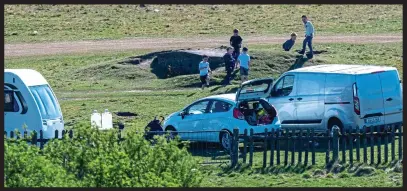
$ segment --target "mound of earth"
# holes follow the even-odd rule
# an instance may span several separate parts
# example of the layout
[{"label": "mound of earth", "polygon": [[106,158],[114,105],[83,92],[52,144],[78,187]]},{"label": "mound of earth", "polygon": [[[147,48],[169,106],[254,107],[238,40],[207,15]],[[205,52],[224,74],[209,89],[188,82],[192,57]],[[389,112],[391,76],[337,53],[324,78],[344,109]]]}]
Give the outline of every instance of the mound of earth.
[{"label": "mound of earth", "polygon": [[175,50],[155,52],[140,56],[132,57],[126,60],[118,63],[120,64],[129,65],[138,65],[145,68],[149,67],[151,68],[151,72],[155,74],[158,78],[162,79],[169,78],[181,75],[195,74],[199,73],[198,63],[202,60],[202,56],[205,55],[209,56],[209,61],[211,69],[214,70],[220,67],[224,66],[223,57],[225,51],[220,49],[199,49],[195,50]]}]

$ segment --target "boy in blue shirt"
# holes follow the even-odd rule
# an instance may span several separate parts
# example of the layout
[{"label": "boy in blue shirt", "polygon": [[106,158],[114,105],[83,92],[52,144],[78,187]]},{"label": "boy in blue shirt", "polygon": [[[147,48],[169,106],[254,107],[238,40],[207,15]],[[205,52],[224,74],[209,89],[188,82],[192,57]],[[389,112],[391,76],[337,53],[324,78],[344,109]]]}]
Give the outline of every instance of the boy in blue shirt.
[{"label": "boy in blue shirt", "polygon": [[202,83],[201,88],[204,89],[205,85],[208,86],[209,86],[209,80],[208,73],[211,72],[210,67],[208,61],[209,57],[207,55],[203,55],[203,60],[199,63],[200,77],[201,85]]},{"label": "boy in blue shirt", "polygon": [[240,70],[241,80],[241,84],[245,81],[249,80],[248,79],[248,75],[250,63],[250,57],[247,53],[249,48],[245,47],[242,49],[242,53],[238,56],[237,63],[240,64]]},{"label": "boy in blue shirt", "polygon": [[285,42],[282,46],[285,51],[289,51],[293,46],[295,43],[295,42],[297,35],[296,33],[291,33],[291,38]]}]

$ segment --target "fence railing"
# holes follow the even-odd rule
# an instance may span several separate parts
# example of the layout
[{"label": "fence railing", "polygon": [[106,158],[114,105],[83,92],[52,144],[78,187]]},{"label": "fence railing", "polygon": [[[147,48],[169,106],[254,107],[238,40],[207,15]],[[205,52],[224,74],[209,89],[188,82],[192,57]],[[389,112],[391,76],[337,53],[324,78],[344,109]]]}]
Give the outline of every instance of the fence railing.
[{"label": "fence railing", "polygon": [[[142,132],[147,140],[151,140],[155,135],[161,136],[164,135],[168,135],[167,138],[170,139],[175,138],[175,136],[179,136],[183,140],[188,140],[187,149],[192,155],[200,158],[202,164],[224,163],[229,164],[231,160],[230,159],[230,153],[221,148],[219,144],[219,134],[223,132],[227,134],[227,131],[187,131],[167,132],[152,131],[148,132]],[[13,131],[9,132],[4,131],[4,136],[11,140],[18,139],[26,141],[43,149],[46,143],[51,140],[57,140],[63,137],[67,137],[72,140],[79,139],[82,137],[74,136],[75,132],[74,130],[62,130],[62,136],[59,130],[55,130],[54,138],[50,139],[44,138],[44,134],[42,130],[38,131],[25,131],[22,133]],[[122,129],[119,128],[116,141],[120,142],[125,140],[125,136]],[[208,140],[212,140],[211,142],[207,142]]]},{"label": "fence railing", "polygon": [[[254,154],[258,153],[253,150],[259,150],[263,153],[262,162],[262,166],[264,167],[284,164],[284,166],[298,164],[311,165],[316,165],[316,153],[324,153],[326,167],[329,163],[336,162],[353,164],[355,162],[361,162],[367,164],[380,164],[389,162],[389,158],[392,161],[402,159],[402,137],[403,135],[401,123],[386,125],[376,126],[360,129],[348,130],[344,131],[337,128],[332,131],[328,130],[322,134],[316,134],[313,129],[281,129],[268,131],[266,128],[263,134],[254,134],[251,128],[249,132],[246,128],[243,133],[236,128],[233,132],[231,156],[231,165],[235,166],[240,158],[243,164],[253,165]],[[239,142],[243,142],[243,148],[239,151]],[[397,141],[397,149],[398,153],[396,157],[396,139]]]}]

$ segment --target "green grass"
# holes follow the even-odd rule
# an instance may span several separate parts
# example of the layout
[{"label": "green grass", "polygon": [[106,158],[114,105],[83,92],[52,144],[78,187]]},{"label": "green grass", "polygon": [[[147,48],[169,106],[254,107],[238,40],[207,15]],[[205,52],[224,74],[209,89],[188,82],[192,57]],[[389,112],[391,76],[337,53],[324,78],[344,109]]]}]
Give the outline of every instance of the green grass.
[{"label": "green grass", "polygon": [[[213,5],[147,5],[147,8],[141,8],[137,5],[4,5],[5,29],[5,43],[84,40],[91,39],[114,39],[130,37],[180,37],[203,36],[222,36],[229,37],[233,28],[241,29],[241,36],[258,35],[289,35],[292,31],[302,34],[304,30],[301,20],[301,15],[307,14],[313,22],[316,30],[316,35],[361,34],[402,34],[402,5]],[[154,9],[160,10],[156,13]],[[33,31],[39,32],[35,35]]]},{"label": "green grass", "polygon": [[[280,152],[281,165],[276,165],[276,158],[274,158],[274,166],[270,168],[269,163],[270,152],[268,149],[267,158],[267,168],[262,168],[263,158],[263,151],[254,151],[252,168],[248,166],[249,155],[247,155],[247,160],[246,164],[242,164],[242,159],[239,159],[239,163],[236,169],[231,169],[223,164],[222,168],[215,166],[207,166],[203,167],[208,174],[206,175],[201,186],[208,187],[402,187],[402,169],[397,165],[397,161],[392,161],[389,157],[389,163],[377,165],[369,165],[356,162],[356,154],[354,155],[354,165],[349,165],[349,151],[347,151],[347,164],[339,163],[343,166],[342,170],[336,172],[331,168],[325,168],[325,151],[316,151],[316,166],[311,166],[311,153],[309,153],[308,166],[302,164],[289,166],[284,166],[284,150]],[[374,173],[366,173],[358,175],[361,171],[370,168],[374,169]],[[396,159],[398,159],[398,141],[396,138]],[[370,163],[370,149],[368,146],[367,155]],[[290,151],[288,157],[289,160],[288,165],[291,161],[291,153]],[[295,153],[295,160],[297,161],[299,153]],[[315,171],[322,172],[322,175],[318,176]],[[382,152],[384,152],[384,145],[382,145]],[[375,161],[377,161],[377,154],[375,154]],[[355,148],[352,152],[357,153]],[[375,146],[375,153],[377,153],[377,149]],[[382,155],[382,162],[384,161],[383,154]],[[389,145],[389,153],[390,151],[390,143]],[[303,153],[303,161],[304,159],[304,151]],[[363,156],[363,151],[360,155]]]},{"label": "green grass", "polygon": [[[141,67],[137,65],[126,65],[118,64],[119,61],[125,60],[129,57],[147,53],[147,51],[130,51],[126,52],[96,53],[80,55],[66,55],[37,57],[5,58],[5,68],[29,68],[34,69],[43,74],[56,92],[87,91],[108,91],[131,90],[164,90],[183,89],[199,82],[198,74],[188,75],[184,75],[166,79],[159,79],[151,72],[151,68],[147,67]],[[400,78],[403,79],[402,50],[402,42],[398,43],[370,44],[320,44],[316,45],[316,50],[326,50],[329,52],[314,56],[314,64],[368,64],[392,66],[396,67],[400,74]],[[297,54],[282,52],[279,45],[255,45],[250,47],[250,55],[256,57],[252,61],[252,67],[250,74],[250,79],[270,76],[276,78],[284,72],[288,70],[295,61]],[[213,79],[215,84],[220,84],[225,74],[223,66],[214,71],[214,75]],[[301,45],[297,43],[293,49],[299,49]],[[237,84],[238,80],[233,82]]]}]

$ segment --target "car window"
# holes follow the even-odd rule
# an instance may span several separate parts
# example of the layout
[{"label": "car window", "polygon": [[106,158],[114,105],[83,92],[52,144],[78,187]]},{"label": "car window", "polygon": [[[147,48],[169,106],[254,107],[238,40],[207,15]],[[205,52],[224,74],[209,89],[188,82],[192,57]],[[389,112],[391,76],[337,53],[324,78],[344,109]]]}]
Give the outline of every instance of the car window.
[{"label": "car window", "polygon": [[286,96],[290,95],[293,89],[294,83],[294,76],[292,75],[287,75],[278,81],[275,87],[274,92],[275,92],[274,95],[275,97],[279,97]]},{"label": "car window", "polygon": [[232,106],[232,105],[226,102],[220,101],[213,101],[212,105],[211,106],[210,112],[212,113],[225,112],[229,111]]},{"label": "car window", "polygon": [[209,101],[202,101],[197,103],[196,103],[192,105],[188,108],[188,114],[200,114],[207,113],[207,109]]}]

